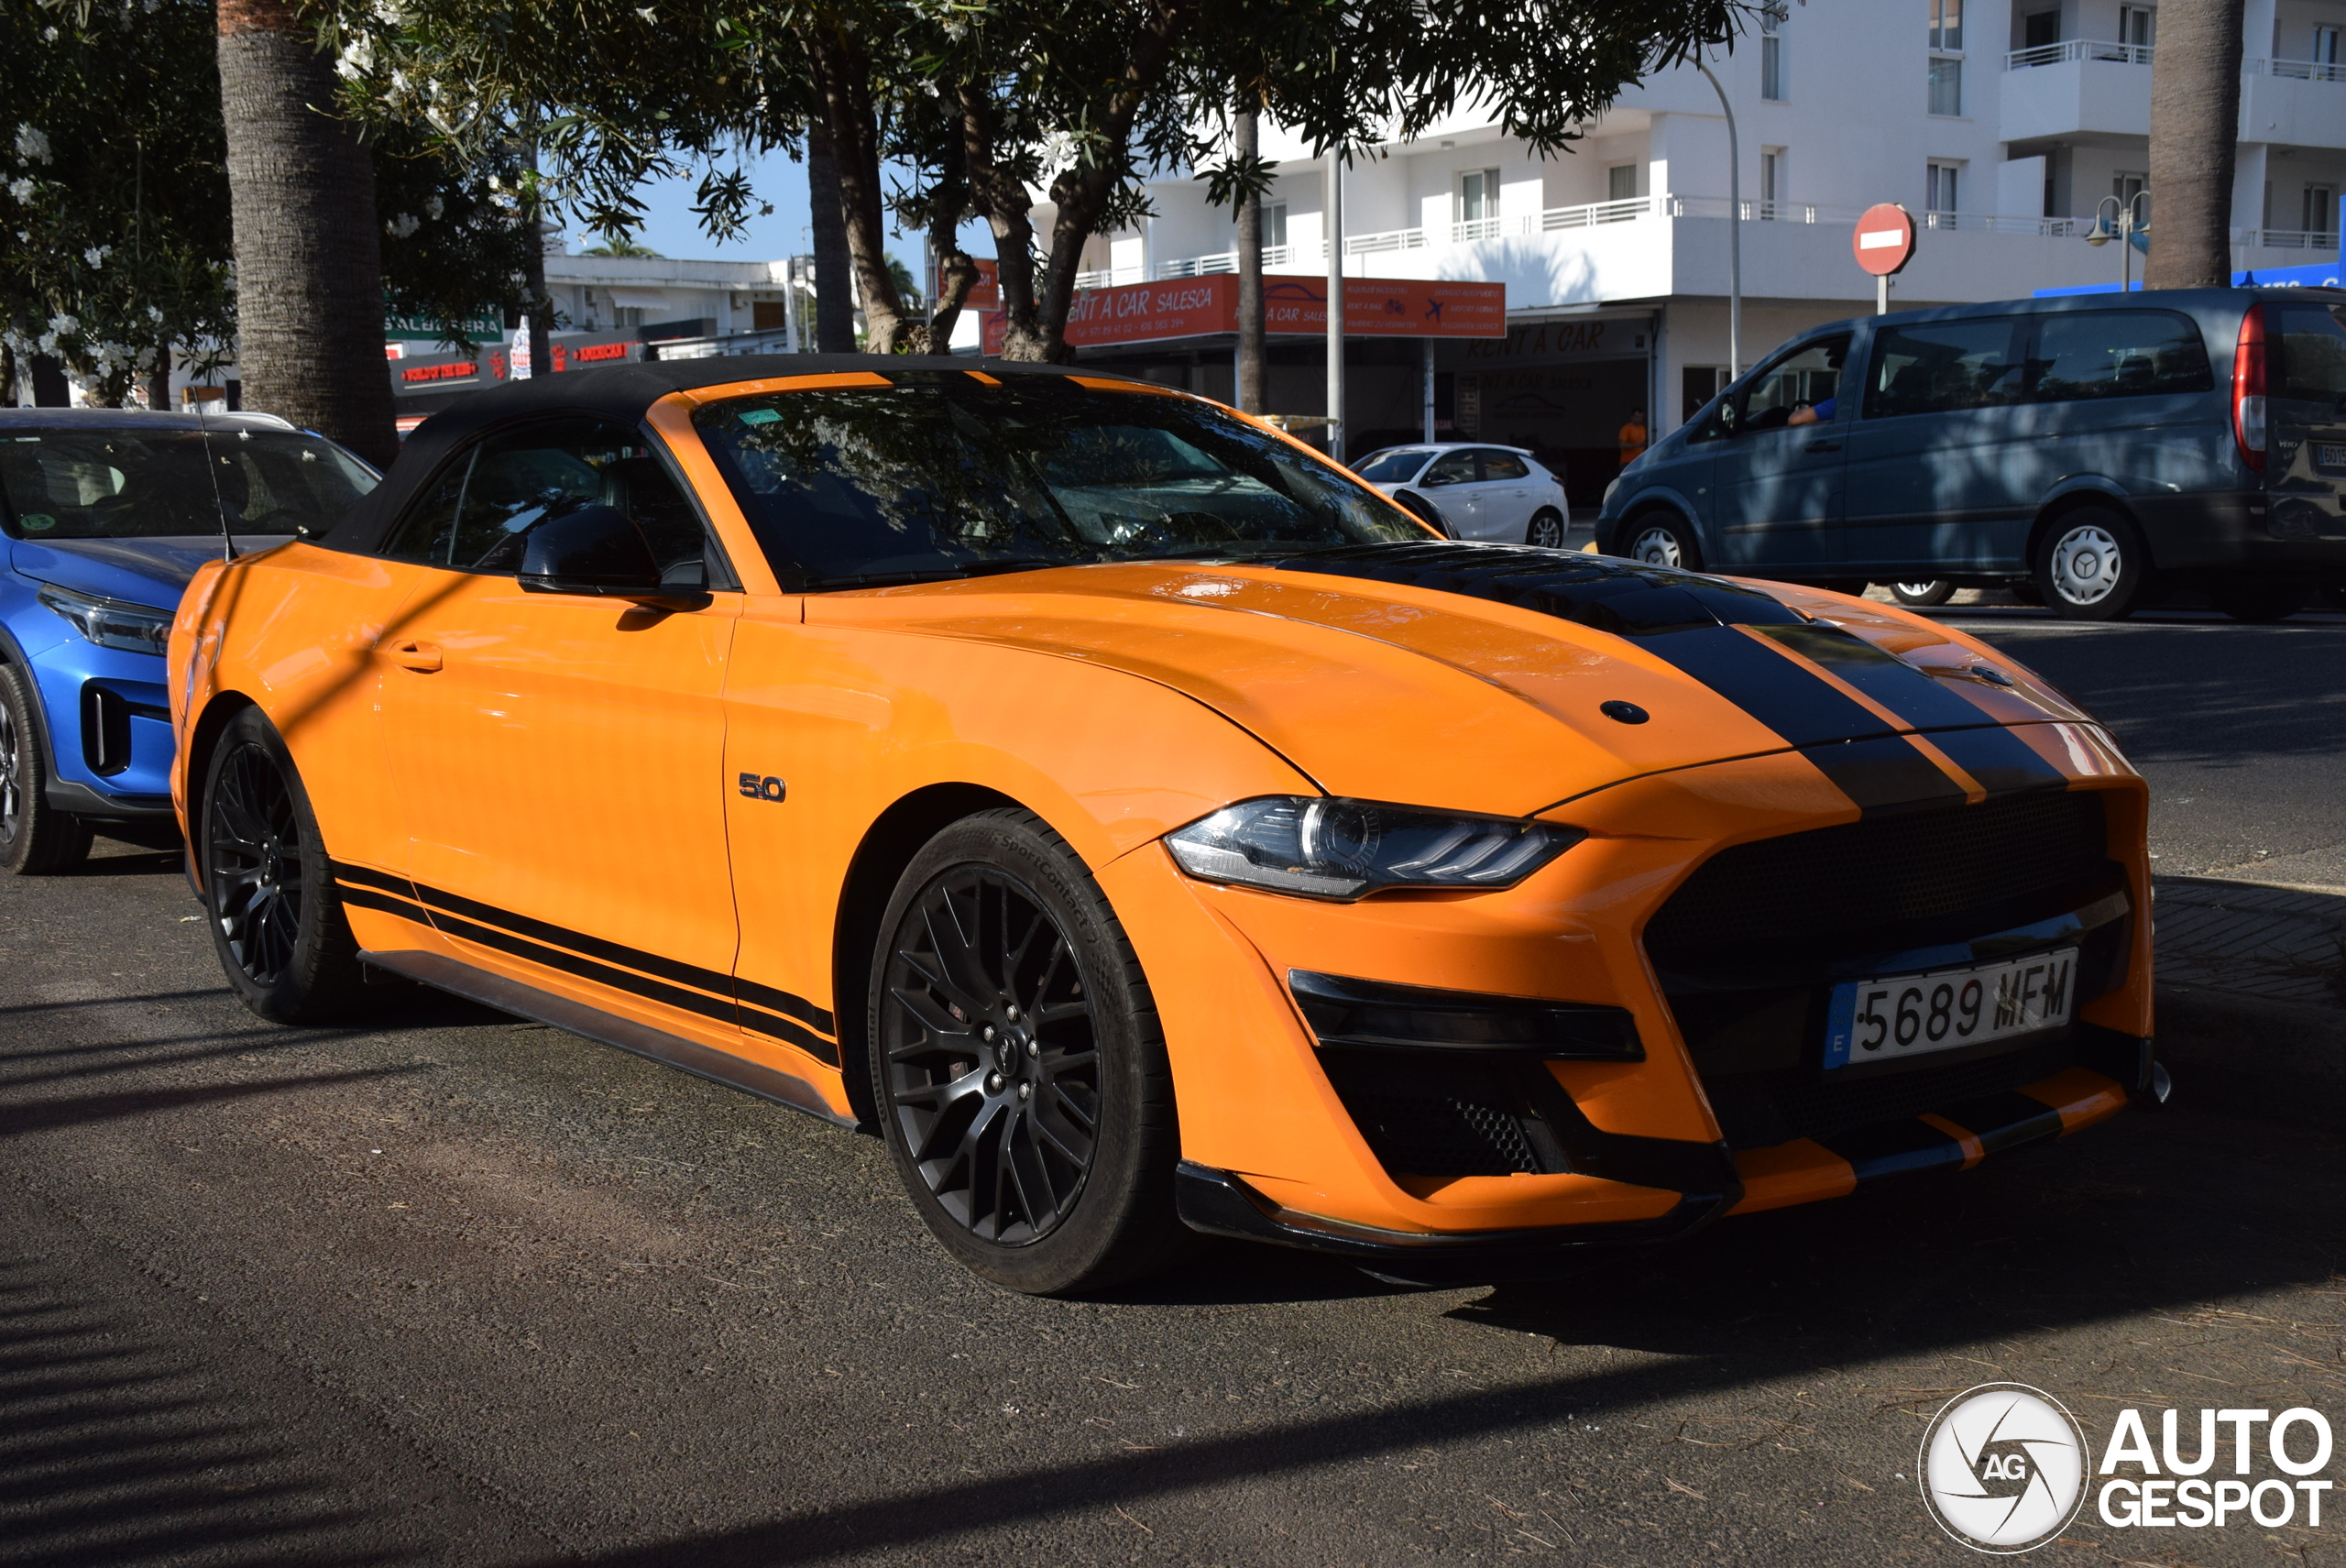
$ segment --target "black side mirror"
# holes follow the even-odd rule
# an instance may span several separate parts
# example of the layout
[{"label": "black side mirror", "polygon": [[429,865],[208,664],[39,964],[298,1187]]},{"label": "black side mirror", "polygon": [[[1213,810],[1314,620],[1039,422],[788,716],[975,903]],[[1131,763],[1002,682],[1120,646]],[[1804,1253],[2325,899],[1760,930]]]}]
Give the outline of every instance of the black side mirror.
[{"label": "black side mirror", "polygon": [[608,505],[588,506],[541,524],[527,534],[519,581],[523,591],[622,598],[673,608],[695,607],[708,602],[708,596],[693,588],[662,583],[660,569],[640,529],[624,513]]}]

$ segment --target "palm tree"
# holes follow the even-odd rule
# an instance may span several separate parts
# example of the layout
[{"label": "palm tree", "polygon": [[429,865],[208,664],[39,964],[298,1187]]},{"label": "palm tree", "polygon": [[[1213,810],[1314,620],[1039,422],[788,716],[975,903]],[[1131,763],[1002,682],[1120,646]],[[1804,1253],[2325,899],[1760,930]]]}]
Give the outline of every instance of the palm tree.
[{"label": "palm tree", "polygon": [[383,284],[374,175],[368,152],[334,111],[336,73],[288,0],[218,0],[218,56],[237,280],[239,363],[245,403],[325,434],[380,466],[397,455],[391,391],[383,366]]},{"label": "palm tree", "polygon": [[2227,286],[2233,272],[2230,238],[2243,45],[2243,0],[2168,0],[2159,7],[2153,79],[2148,175],[2154,214],[2144,285],[2153,289]]}]

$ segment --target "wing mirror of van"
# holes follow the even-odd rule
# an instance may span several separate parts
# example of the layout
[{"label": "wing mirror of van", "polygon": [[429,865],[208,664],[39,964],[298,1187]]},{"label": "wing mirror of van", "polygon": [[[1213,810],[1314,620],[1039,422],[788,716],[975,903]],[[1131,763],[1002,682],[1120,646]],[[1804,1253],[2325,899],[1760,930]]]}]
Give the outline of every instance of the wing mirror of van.
[{"label": "wing mirror of van", "polygon": [[635,523],[615,507],[589,506],[542,523],[527,535],[519,581],[523,591],[619,598],[671,609],[697,608],[709,602],[709,595],[684,585],[665,584],[647,542]]}]

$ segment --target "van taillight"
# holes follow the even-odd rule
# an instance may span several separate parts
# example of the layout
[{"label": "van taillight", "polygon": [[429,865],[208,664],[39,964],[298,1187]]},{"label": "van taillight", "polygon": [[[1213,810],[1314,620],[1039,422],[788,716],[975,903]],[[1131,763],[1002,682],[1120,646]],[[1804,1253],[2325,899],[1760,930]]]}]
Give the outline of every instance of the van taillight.
[{"label": "van taillight", "polygon": [[2265,468],[2267,437],[2266,398],[2266,348],[2264,302],[2251,305],[2244,314],[2237,345],[2232,381],[2232,414],[2235,435],[2241,456],[2250,468],[2260,472]]}]

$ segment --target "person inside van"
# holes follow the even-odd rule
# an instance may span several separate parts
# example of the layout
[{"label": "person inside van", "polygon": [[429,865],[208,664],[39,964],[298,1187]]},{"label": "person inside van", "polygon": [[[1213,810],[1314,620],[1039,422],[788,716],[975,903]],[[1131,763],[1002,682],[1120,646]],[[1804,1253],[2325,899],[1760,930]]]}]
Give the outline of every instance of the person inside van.
[{"label": "person inside van", "polygon": [[1827,397],[1814,404],[1803,404],[1792,410],[1786,422],[1788,426],[1799,426],[1829,422],[1835,417],[1837,406],[1836,397]]}]

